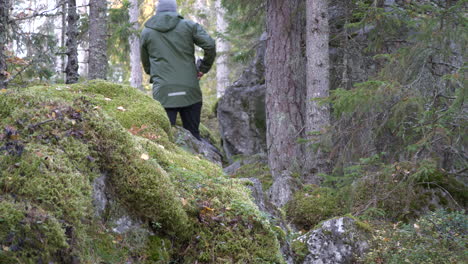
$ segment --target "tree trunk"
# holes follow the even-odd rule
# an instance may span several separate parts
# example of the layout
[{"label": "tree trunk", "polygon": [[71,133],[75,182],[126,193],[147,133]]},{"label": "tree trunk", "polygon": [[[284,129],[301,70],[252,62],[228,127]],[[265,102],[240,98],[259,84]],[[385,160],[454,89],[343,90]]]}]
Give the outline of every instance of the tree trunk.
[{"label": "tree trunk", "polygon": [[88,79],[106,79],[107,71],[107,0],[91,0],[90,2],[89,47],[89,58]]},{"label": "tree trunk", "polygon": [[226,11],[222,5],[221,0],[216,0],[217,27],[217,31],[220,36],[217,40],[217,49],[218,53],[216,61],[217,95],[218,99],[223,96],[226,89],[230,82],[229,79],[228,54],[229,48],[230,48],[229,44],[225,39],[224,34],[226,34],[227,29],[228,25],[225,17]]},{"label": "tree trunk", "polygon": [[307,82],[306,121],[306,130],[309,135],[307,138],[312,141],[309,143],[306,166],[303,171],[303,176],[306,183],[311,183],[318,184],[320,180],[317,173],[324,173],[328,171],[328,163],[327,154],[320,145],[316,146],[312,149],[311,145],[318,143],[318,137],[315,132],[323,132],[330,126],[330,111],[328,105],[319,103],[316,99],[328,97],[330,84],[329,77],[329,70],[330,66],[329,57],[329,36],[328,7],[327,0],[307,0],[307,6]]},{"label": "tree trunk", "polygon": [[272,200],[276,205],[283,206],[289,199],[292,194],[291,175],[301,173],[304,162],[304,145],[298,143],[298,139],[304,137],[304,119],[303,112],[305,108],[306,85],[305,70],[306,63],[305,58],[303,33],[305,28],[304,9],[304,0],[267,0],[267,32],[268,36],[266,58],[266,84],[267,88],[266,97],[267,125],[267,147],[269,163],[274,181],[271,191]]},{"label": "tree trunk", "polygon": [[65,70],[66,76],[66,83],[68,84],[77,83],[79,78],[78,69],[79,69],[78,54],[78,49],[77,51],[78,45],[77,41],[78,31],[78,26],[77,24],[79,17],[76,6],[76,0],[68,0],[68,15],[67,20],[68,24],[67,29],[67,54],[68,58],[67,65]]},{"label": "tree trunk", "polygon": [[[61,40],[61,47],[64,51],[66,44],[66,36],[67,26],[66,22],[67,14],[66,16],[67,10],[67,5],[66,1],[62,1],[62,13],[61,17],[62,21],[61,36],[60,42]],[[61,70],[60,76],[64,80],[66,79],[65,72],[66,68],[66,64],[65,53],[62,52],[60,56],[61,64],[60,66]]]},{"label": "tree trunk", "polygon": [[[141,63],[140,52],[140,41],[137,33],[131,35],[129,39],[130,51],[130,57],[131,75],[130,80],[131,86],[139,89],[144,90],[142,84],[142,80],[143,76]],[[135,31],[139,30],[139,25],[138,21],[139,13],[139,9],[138,0],[130,0],[131,3],[129,11],[129,21]]]},{"label": "tree trunk", "polygon": [[10,5],[9,0],[0,0],[0,89],[5,89],[7,86],[7,81],[8,75],[7,70],[6,55],[5,53],[8,40],[7,31],[7,26],[9,19],[9,9]]}]

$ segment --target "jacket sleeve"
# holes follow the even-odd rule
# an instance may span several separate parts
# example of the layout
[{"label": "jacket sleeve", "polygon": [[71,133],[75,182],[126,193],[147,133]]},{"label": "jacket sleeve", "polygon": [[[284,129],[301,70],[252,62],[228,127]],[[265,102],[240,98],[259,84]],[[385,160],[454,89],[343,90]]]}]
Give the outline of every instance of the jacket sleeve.
[{"label": "jacket sleeve", "polygon": [[151,66],[149,58],[149,54],[148,52],[146,43],[145,38],[145,34],[142,34],[141,38],[140,39],[140,45],[141,59],[144,71],[148,74],[151,74],[150,66]]},{"label": "jacket sleeve", "polygon": [[213,40],[203,28],[203,27],[198,24],[195,24],[193,32],[193,39],[195,44],[204,50],[204,57],[199,67],[199,71],[206,73],[210,70],[214,62],[216,55],[216,45],[215,40]]}]

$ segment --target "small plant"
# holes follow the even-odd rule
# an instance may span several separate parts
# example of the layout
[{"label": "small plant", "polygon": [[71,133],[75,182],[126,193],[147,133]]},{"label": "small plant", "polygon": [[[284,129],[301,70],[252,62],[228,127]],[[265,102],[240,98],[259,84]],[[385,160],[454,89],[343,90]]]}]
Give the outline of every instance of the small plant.
[{"label": "small plant", "polygon": [[370,263],[374,264],[383,263],[389,264],[412,263],[440,264],[449,263],[466,263],[466,241],[468,233],[468,218],[464,211],[458,211],[450,213],[446,211],[440,210],[428,214],[422,217],[415,222],[410,224],[406,224],[398,228],[396,223],[392,228],[384,228],[376,232],[373,239],[374,249],[363,258],[364,263]]}]

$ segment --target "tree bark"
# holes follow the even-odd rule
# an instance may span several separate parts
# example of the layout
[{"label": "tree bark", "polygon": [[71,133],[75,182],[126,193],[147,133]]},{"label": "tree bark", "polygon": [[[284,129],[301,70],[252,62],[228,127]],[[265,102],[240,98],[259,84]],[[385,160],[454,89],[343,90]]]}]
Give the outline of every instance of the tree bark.
[{"label": "tree bark", "polygon": [[68,84],[77,83],[79,79],[78,68],[79,70],[78,53],[78,45],[77,41],[78,33],[78,25],[77,25],[79,17],[76,6],[76,0],[68,0],[68,14],[67,21],[68,23],[66,36],[67,34],[67,54],[68,58],[67,65],[65,70],[66,76],[66,83]]},{"label": "tree bark", "polygon": [[229,43],[225,40],[224,35],[226,33],[228,25],[225,19],[226,11],[222,5],[221,0],[216,0],[216,7],[217,23],[216,25],[217,31],[220,36],[217,40],[217,48],[218,54],[216,60],[216,67],[217,89],[217,97],[219,98],[223,96],[227,87],[230,84],[229,77],[228,54],[230,47]]},{"label": "tree bark", "polygon": [[[140,52],[140,40],[138,34],[135,33],[130,36],[129,40],[130,50],[130,59],[131,73],[130,80],[131,86],[139,89],[144,91],[142,84],[143,73],[142,70]],[[131,4],[129,10],[129,21],[134,31],[138,31],[140,26],[138,22],[139,13],[139,9],[138,0],[130,0]]]},{"label": "tree bark", "polygon": [[323,134],[330,124],[330,111],[328,105],[319,103],[316,99],[325,98],[329,96],[329,85],[330,87],[329,74],[330,63],[329,60],[329,38],[328,5],[327,0],[306,0],[307,4],[307,66],[307,89],[306,112],[306,130],[309,134],[308,139],[311,140],[310,145],[317,145],[313,147],[309,146],[306,165],[303,171],[303,176],[306,183],[312,183],[317,184],[321,181],[318,176],[319,173],[324,173],[328,171],[328,163],[327,154],[319,144],[319,136],[312,136],[320,132]]},{"label": "tree bark", "polygon": [[7,83],[8,75],[7,71],[6,54],[5,55],[8,38],[7,34],[8,30],[7,26],[9,19],[9,10],[10,4],[9,0],[0,0],[0,89],[4,89],[7,87]]},{"label": "tree bark", "polygon": [[89,58],[88,79],[106,79],[107,73],[107,2],[106,0],[90,0],[90,12],[89,45]]},{"label": "tree bark", "polygon": [[266,97],[267,127],[267,147],[269,163],[274,181],[271,193],[272,201],[278,206],[284,205],[290,198],[292,186],[286,186],[284,177],[289,177],[294,174],[301,173],[304,162],[304,144],[299,144],[298,140],[304,136],[304,115],[306,90],[304,38],[303,33],[305,29],[304,0],[267,0],[267,31],[268,35],[266,57],[266,84],[267,88]]}]

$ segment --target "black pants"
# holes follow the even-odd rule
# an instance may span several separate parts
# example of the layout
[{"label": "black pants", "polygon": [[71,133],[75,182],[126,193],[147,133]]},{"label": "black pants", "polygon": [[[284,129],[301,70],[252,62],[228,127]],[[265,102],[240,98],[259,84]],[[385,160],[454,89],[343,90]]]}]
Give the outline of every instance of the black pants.
[{"label": "black pants", "polygon": [[201,140],[199,129],[201,112],[202,106],[202,102],[200,102],[186,107],[176,108],[165,108],[167,114],[172,126],[176,125],[177,114],[180,113],[180,114],[184,128],[191,132],[193,136],[200,140]]}]

